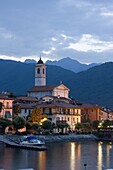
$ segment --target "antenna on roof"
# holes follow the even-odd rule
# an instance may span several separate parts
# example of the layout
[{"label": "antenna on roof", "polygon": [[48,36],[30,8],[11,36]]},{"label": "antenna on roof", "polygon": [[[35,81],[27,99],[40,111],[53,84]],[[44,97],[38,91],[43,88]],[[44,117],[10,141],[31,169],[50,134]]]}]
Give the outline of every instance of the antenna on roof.
[{"label": "antenna on roof", "polygon": [[41,53],[40,55],[40,61],[41,59]]}]

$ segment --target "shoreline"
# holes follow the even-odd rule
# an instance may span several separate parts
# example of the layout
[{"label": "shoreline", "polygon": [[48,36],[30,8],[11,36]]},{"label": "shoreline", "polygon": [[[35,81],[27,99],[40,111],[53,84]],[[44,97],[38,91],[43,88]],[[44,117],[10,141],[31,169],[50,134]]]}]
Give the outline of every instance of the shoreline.
[{"label": "shoreline", "polygon": [[[45,142],[45,143],[49,143],[64,142],[72,142],[87,141],[99,141],[99,138],[92,134],[69,134],[67,135],[34,135],[40,140],[46,141]],[[0,139],[5,140],[7,137],[10,138],[15,141],[20,141],[22,140],[24,136],[16,135],[0,135]]]},{"label": "shoreline", "polygon": [[[95,141],[113,141],[113,139],[105,138],[99,138],[96,136],[92,134],[76,134],[60,135],[55,135],[49,134],[51,135],[34,135],[40,140],[45,141],[45,143],[49,143],[64,142],[80,142]],[[8,140],[9,137],[12,141],[17,142],[23,141],[23,138],[26,136],[18,135],[14,135],[11,134],[7,135],[0,135],[0,141],[3,141]]]},{"label": "shoreline", "polygon": [[72,142],[87,141],[98,141],[99,140],[97,136],[96,138],[96,136],[92,134],[85,134],[87,135],[78,134],[80,135],[76,134],[71,134],[67,135],[46,135],[42,136],[44,135],[38,136],[39,139],[43,140],[47,143],[63,142]]}]

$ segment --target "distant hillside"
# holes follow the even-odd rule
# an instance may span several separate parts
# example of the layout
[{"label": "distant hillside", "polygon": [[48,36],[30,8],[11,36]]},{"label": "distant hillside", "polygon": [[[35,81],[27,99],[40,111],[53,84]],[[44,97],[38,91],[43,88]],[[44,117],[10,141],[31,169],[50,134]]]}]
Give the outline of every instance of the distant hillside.
[{"label": "distant hillside", "polygon": [[[99,104],[103,106],[107,106],[113,108],[113,63],[109,62],[89,69],[89,70],[78,73],[75,73],[57,66],[52,66],[48,65],[47,68],[47,84],[50,85],[59,85],[61,79],[66,86],[70,88],[70,96],[77,99],[78,100],[84,102],[95,103]],[[34,86],[34,64],[27,64],[19,62],[13,61],[4,60],[0,60],[0,74],[1,72],[0,81],[0,91],[5,91],[7,90],[12,92],[16,94],[26,94],[29,89],[33,86]]]},{"label": "distant hillside", "polygon": [[33,86],[34,78],[34,65],[32,64],[27,64],[19,62],[7,60],[0,60],[0,74],[1,72],[0,81],[0,91],[5,91],[7,90],[12,92],[16,94],[21,94],[26,93],[26,89],[27,90],[31,87]]},{"label": "distant hillside", "polygon": [[76,60],[72,59],[68,57],[66,58],[64,58],[58,61],[53,61],[47,60],[46,64],[49,65],[54,65],[59,66],[65,69],[67,69],[76,73],[87,70],[88,69],[95,66],[100,65],[96,63],[89,64],[87,65],[88,64],[83,64],[79,62]]}]

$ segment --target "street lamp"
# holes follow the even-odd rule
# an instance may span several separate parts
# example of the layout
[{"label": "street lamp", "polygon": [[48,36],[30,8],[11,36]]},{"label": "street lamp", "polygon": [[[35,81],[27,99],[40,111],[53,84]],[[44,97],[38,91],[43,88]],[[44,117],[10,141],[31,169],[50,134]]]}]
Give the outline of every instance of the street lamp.
[{"label": "street lamp", "polygon": [[84,170],[86,170],[86,165],[87,167],[87,164],[84,164],[84,168],[85,168]]}]

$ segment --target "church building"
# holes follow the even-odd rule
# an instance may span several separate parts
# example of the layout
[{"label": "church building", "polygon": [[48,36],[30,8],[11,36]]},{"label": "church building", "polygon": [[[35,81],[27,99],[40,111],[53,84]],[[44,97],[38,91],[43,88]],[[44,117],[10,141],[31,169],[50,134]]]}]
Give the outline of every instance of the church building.
[{"label": "church building", "polygon": [[70,89],[65,86],[64,84],[60,84],[59,86],[47,86],[46,83],[46,66],[43,62],[41,58],[40,58],[35,67],[35,86],[31,88],[28,92],[28,96],[37,97],[35,98],[39,99],[45,96],[51,96],[62,97],[69,98],[69,93]]}]

